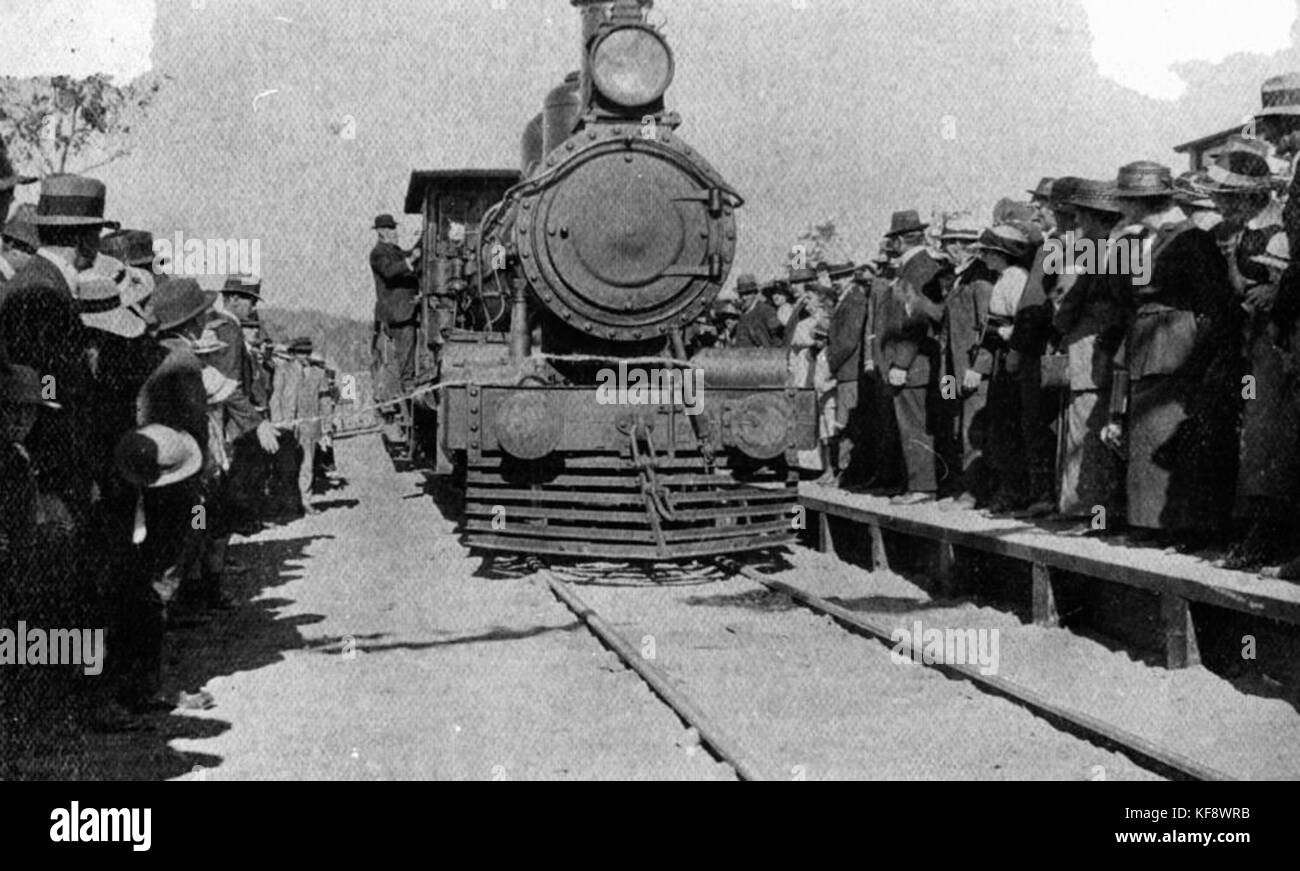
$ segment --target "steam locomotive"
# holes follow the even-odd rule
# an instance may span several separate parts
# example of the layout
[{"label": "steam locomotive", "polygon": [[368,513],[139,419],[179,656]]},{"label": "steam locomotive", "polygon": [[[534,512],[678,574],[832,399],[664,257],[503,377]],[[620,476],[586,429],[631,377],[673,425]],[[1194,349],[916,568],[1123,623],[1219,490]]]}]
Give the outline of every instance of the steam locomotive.
[{"label": "steam locomotive", "polygon": [[405,211],[423,216],[422,331],[416,385],[439,386],[419,394],[403,409],[397,452],[461,479],[465,492],[463,535],[471,548],[553,556],[655,561],[777,547],[793,539],[797,476],[791,469],[794,452],[816,444],[816,404],[812,390],[787,388],[783,350],[707,349],[687,359],[684,330],[713,303],[733,263],[740,196],[677,132],[681,118],[665,109],[664,95],[674,75],[674,58],[663,34],[647,17],[652,0],[571,0],[582,16],[582,66],[550,92],[522,135],[522,170],[418,170],[411,175]]}]

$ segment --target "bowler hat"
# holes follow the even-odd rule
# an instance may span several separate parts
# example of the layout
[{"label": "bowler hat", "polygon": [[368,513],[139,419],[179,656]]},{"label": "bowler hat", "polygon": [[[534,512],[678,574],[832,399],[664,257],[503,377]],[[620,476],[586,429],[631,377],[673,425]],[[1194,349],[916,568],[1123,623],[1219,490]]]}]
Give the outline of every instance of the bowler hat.
[{"label": "bowler hat", "polygon": [[1144,160],[1124,165],[1119,169],[1113,195],[1117,199],[1127,199],[1157,197],[1171,197],[1174,192],[1172,174],[1168,167],[1158,163]]},{"label": "bowler hat", "polygon": [[220,291],[224,294],[228,294],[244,296],[261,302],[260,292],[261,282],[257,276],[247,275],[228,275]]},{"label": "bowler hat", "polygon": [[69,227],[118,226],[116,222],[106,221],[103,216],[107,189],[104,183],[96,179],[70,174],[54,174],[42,179],[40,193],[32,222],[38,226],[62,226]]},{"label": "bowler hat", "polygon": [[159,424],[152,424],[127,432],[117,443],[114,453],[116,466],[125,479],[139,486],[153,488],[166,486],[193,476],[202,467],[202,453],[196,439],[188,433]]},{"label": "bowler hat", "polygon": [[902,210],[893,212],[889,231],[884,234],[887,238],[922,231],[930,225],[922,223],[916,210]]},{"label": "bowler hat", "polygon": [[38,233],[32,219],[35,213],[35,206],[29,203],[24,203],[16,207],[12,216],[3,228],[2,235],[13,242],[17,242],[28,247],[34,252],[41,247]]},{"label": "bowler hat", "polygon": [[375,219],[372,229],[388,228],[393,229],[397,228],[397,223],[391,214],[387,213],[381,213]]},{"label": "bowler hat", "polygon": [[1084,208],[1096,211],[1119,213],[1120,209],[1118,204],[1114,199],[1114,186],[1111,182],[1091,179],[1077,179],[1074,186],[1066,202],[1071,206]]},{"label": "bowler hat", "polygon": [[19,405],[35,405],[55,409],[62,408],[59,404],[45,398],[42,393],[41,379],[37,371],[24,365],[12,364],[6,367],[0,365],[0,403]]},{"label": "bowler hat", "polygon": [[1300,73],[1288,73],[1271,77],[1264,82],[1261,89],[1261,101],[1262,107],[1255,117],[1263,117],[1288,115],[1292,116],[1300,115]]},{"label": "bowler hat", "polygon": [[202,314],[212,307],[218,297],[216,292],[203,290],[194,278],[169,277],[158,283],[154,291],[152,301],[152,313],[157,323],[155,329],[161,332],[181,325]]},{"label": "bowler hat", "polygon": [[1029,237],[1023,230],[1009,224],[999,224],[984,231],[977,242],[971,247],[976,250],[988,250],[1004,254],[1014,260],[1022,259],[1028,253],[1031,243]]},{"label": "bowler hat", "polygon": [[735,288],[736,292],[741,295],[757,292],[758,286],[756,279],[751,273],[743,273],[737,277]]},{"label": "bowler hat", "polygon": [[1032,198],[1047,201],[1052,199],[1055,179],[1051,177],[1042,177],[1034,189],[1026,189],[1026,192],[1030,194]]},{"label": "bowler hat", "polygon": [[100,252],[132,266],[152,266],[155,256],[152,233],[144,230],[122,229],[103,236],[98,243]]}]

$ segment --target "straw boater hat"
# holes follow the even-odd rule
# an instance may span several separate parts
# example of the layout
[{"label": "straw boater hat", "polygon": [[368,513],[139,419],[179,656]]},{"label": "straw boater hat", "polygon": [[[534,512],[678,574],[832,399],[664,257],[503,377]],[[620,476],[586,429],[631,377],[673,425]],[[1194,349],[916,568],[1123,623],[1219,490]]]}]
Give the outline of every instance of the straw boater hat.
[{"label": "straw boater hat", "polygon": [[738,276],[735,285],[735,292],[741,296],[745,296],[758,292],[758,284],[753,274],[745,273]]},{"label": "straw boater hat", "polygon": [[202,451],[192,435],[160,424],[150,424],[139,429],[128,432],[117,443],[114,454],[117,468],[127,480],[139,486],[151,488],[162,487],[187,479],[199,471],[202,465]]},{"label": "straw boater hat", "polygon": [[806,268],[791,269],[787,281],[791,287],[817,281],[817,274],[814,269]]},{"label": "straw boater hat", "polygon": [[1067,200],[1068,204],[1077,208],[1085,208],[1093,211],[1106,212],[1118,214],[1120,210],[1119,205],[1114,198],[1114,187],[1111,182],[1098,180],[1084,179],[1078,179],[1073,190]]},{"label": "straw boater hat", "polygon": [[884,235],[889,238],[912,233],[921,232],[930,225],[920,221],[918,212],[914,209],[896,211],[892,214],[890,228]]},{"label": "straw boater hat", "polygon": [[128,307],[129,303],[123,298],[121,281],[125,280],[126,266],[119,261],[100,254],[91,269],[79,274],[76,290],[76,301],[82,322],[85,326],[130,339],[142,336],[146,329],[146,323],[138,313]]},{"label": "straw boater hat", "polygon": [[1264,191],[1271,187],[1272,179],[1267,156],[1267,147],[1260,141],[1237,136],[1229,137],[1224,147],[1215,160],[1204,172],[1203,188],[1212,193],[1248,193]]},{"label": "straw boater hat", "polygon": [[1171,197],[1174,193],[1172,173],[1168,167],[1152,161],[1137,161],[1123,166],[1119,169],[1115,185],[1114,196],[1117,200]]},{"label": "straw boater hat", "polygon": [[1288,73],[1269,78],[1263,84],[1261,90],[1261,110],[1255,114],[1256,118],[1274,116],[1300,116],[1300,73]]},{"label": "straw boater hat", "polygon": [[54,174],[42,179],[40,193],[32,223],[38,227],[119,227],[118,222],[103,219],[106,194],[106,186],[97,179],[69,174]]},{"label": "straw boater hat", "polygon": [[[946,220],[939,235],[940,241],[976,241],[980,234],[980,227],[973,221],[965,217],[953,217]],[[882,258],[878,257],[878,261]]]},{"label": "straw boater hat", "polygon": [[1192,209],[1217,209],[1216,205],[1209,195],[1207,188],[1207,181],[1204,171],[1192,170],[1179,175],[1174,181],[1174,199],[1181,206]]},{"label": "straw boater hat", "polygon": [[1253,256],[1251,260],[1258,263],[1281,270],[1287,269],[1291,264],[1288,238],[1286,232],[1277,232],[1270,237],[1264,253]]},{"label": "straw boater hat", "polygon": [[289,346],[290,353],[305,353],[310,354],[313,349],[313,340],[309,337],[298,337],[292,340]]},{"label": "straw boater hat", "polygon": [[15,405],[33,405],[57,410],[61,408],[60,404],[43,397],[40,375],[35,370],[24,365],[12,364],[6,367],[0,367],[0,403]]},{"label": "straw boater hat", "polygon": [[158,283],[154,291],[151,308],[156,324],[155,330],[162,331],[177,327],[208,311],[213,305],[218,297],[216,292],[202,290],[197,281],[192,278],[168,277]]},{"label": "straw boater hat", "polygon": [[1027,254],[1031,244],[1028,235],[1020,228],[1007,224],[999,224],[984,231],[977,242],[971,246],[975,251],[991,251],[1003,254],[1013,260],[1019,260]]}]

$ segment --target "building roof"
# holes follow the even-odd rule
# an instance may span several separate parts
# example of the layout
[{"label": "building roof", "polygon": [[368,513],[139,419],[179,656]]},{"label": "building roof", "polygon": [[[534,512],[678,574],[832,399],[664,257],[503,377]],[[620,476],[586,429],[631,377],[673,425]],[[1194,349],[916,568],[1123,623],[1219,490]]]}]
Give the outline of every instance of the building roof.
[{"label": "building roof", "polygon": [[1178,153],[1185,153],[1190,151],[1199,150],[1216,143],[1225,140],[1230,136],[1239,133],[1243,125],[1234,125],[1223,130],[1194,139],[1174,146],[1173,150]]},{"label": "building roof", "polygon": [[522,174],[516,169],[452,169],[450,170],[416,170],[411,173],[404,208],[405,214],[420,214],[429,189],[433,187],[444,188],[464,187],[473,182],[487,183],[491,186],[505,188],[511,186],[520,180]]}]

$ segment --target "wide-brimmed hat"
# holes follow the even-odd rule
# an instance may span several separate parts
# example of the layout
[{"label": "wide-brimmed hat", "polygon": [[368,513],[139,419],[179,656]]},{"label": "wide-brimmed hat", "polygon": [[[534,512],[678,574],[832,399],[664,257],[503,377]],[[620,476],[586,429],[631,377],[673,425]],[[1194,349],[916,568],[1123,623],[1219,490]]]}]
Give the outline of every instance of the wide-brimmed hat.
[{"label": "wide-brimmed hat", "polygon": [[1031,242],[1027,234],[1018,227],[1008,224],[999,224],[985,230],[980,236],[979,240],[971,246],[974,250],[981,251],[987,250],[1001,253],[1014,260],[1018,260],[1024,257],[1029,251]]},{"label": "wide-brimmed hat", "polygon": [[24,365],[12,364],[7,366],[0,365],[0,403],[15,405],[34,405],[60,410],[61,405],[43,397],[41,379],[37,371]]},{"label": "wide-brimmed hat", "polygon": [[103,236],[99,242],[99,251],[128,265],[139,267],[152,267],[155,256],[153,235],[150,231],[131,229],[121,229]]},{"label": "wide-brimmed hat", "polygon": [[1211,165],[1205,168],[1201,184],[1205,191],[1212,193],[1247,193],[1268,190],[1272,184],[1272,177],[1268,160],[1267,146],[1261,141],[1233,135],[1227,141]]},{"label": "wide-brimmed hat", "polygon": [[747,295],[758,291],[758,284],[754,275],[749,273],[743,273],[737,277],[735,285],[735,290],[738,295]]},{"label": "wide-brimmed hat", "polygon": [[1055,210],[1067,210],[1072,208],[1069,201],[1073,192],[1083,179],[1072,176],[1063,176],[1055,179],[1052,183],[1048,201],[1049,207]]},{"label": "wide-brimmed hat", "polygon": [[397,228],[397,223],[391,214],[387,213],[381,213],[375,219],[372,229],[388,228],[393,229]]},{"label": "wide-brimmed hat", "polygon": [[70,174],[55,174],[42,178],[40,194],[32,221],[36,226],[88,227],[99,226],[119,227],[118,222],[105,220],[104,213],[106,190],[104,183],[96,179]]},{"label": "wide-brimmed hat", "polygon": [[91,268],[78,274],[76,293],[76,303],[82,322],[85,326],[127,338],[136,338],[144,334],[147,325],[140,315],[129,307],[122,295],[122,286],[129,281],[126,271],[127,267],[117,259],[99,253]]},{"label": "wide-brimmed hat", "polygon": [[158,283],[154,290],[151,308],[156,324],[155,330],[161,331],[174,328],[189,321],[210,309],[218,298],[218,293],[211,291],[204,291],[195,279],[169,276]]},{"label": "wide-brimmed hat", "polygon": [[1056,179],[1052,177],[1042,177],[1034,189],[1026,189],[1026,192],[1030,194],[1032,198],[1048,201],[1052,198],[1053,192],[1053,187]]},{"label": "wide-brimmed hat", "polygon": [[918,211],[913,210],[903,210],[892,212],[890,228],[884,235],[888,238],[922,231],[930,225],[920,221]]},{"label": "wide-brimmed hat", "polygon": [[296,337],[289,343],[289,351],[292,353],[310,353],[313,349],[313,341],[311,337]]},{"label": "wide-brimmed hat", "polygon": [[35,205],[28,203],[23,203],[16,207],[13,214],[0,232],[3,237],[14,242],[20,243],[34,252],[41,247],[39,236],[35,224],[31,222],[35,212]]},{"label": "wide-brimmed hat", "polygon": [[833,280],[843,279],[852,276],[857,268],[852,261],[843,263],[829,264],[821,268],[828,273],[829,277]]},{"label": "wide-brimmed hat", "polygon": [[1119,205],[1114,198],[1114,184],[1109,181],[1086,179],[1077,179],[1067,201],[1068,205],[1098,211],[1109,212],[1118,214],[1120,210]]},{"label": "wide-brimmed hat", "polygon": [[1118,171],[1113,195],[1117,200],[1161,197],[1170,197],[1174,194],[1172,171],[1166,166],[1156,162],[1143,160],[1124,165]]},{"label": "wide-brimmed hat", "polygon": [[114,453],[116,467],[126,480],[139,486],[152,488],[166,486],[186,479],[197,473],[202,465],[202,452],[195,438],[188,433],[159,424],[151,424],[126,433],[117,443]]},{"label": "wide-brimmed hat", "polygon": [[1300,73],[1286,73],[1266,79],[1261,88],[1261,110],[1255,114],[1255,118],[1287,115],[1291,116],[1300,115]]},{"label": "wide-brimmed hat", "polygon": [[781,293],[789,296],[793,293],[787,280],[777,278],[764,283],[760,288],[760,292],[765,296],[769,298],[776,293]]},{"label": "wide-brimmed hat", "polygon": [[790,270],[786,280],[792,288],[796,285],[809,283],[817,281],[817,272],[813,269],[805,267]]},{"label": "wide-brimmed hat", "polygon": [[259,277],[251,275],[228,275],[222,287],[221,293],[244,296],[261,302],[260,290],[261,282]]},{"label": "wide-brimmed hat", "polygon": [[957,240],[975,241],[979,238],[981,228],[972,220],[963,216],[956,216],[946,219],[939,235],[940,241]]},{"label": "wide-brimmed hat", "polygon": [[1281,270],[1287,269],[1291,264],[1288,238],[1286,232],[1277,232],[1270,237],[1266,246],[1265,252],[1251,257],[1252,261]]}]

